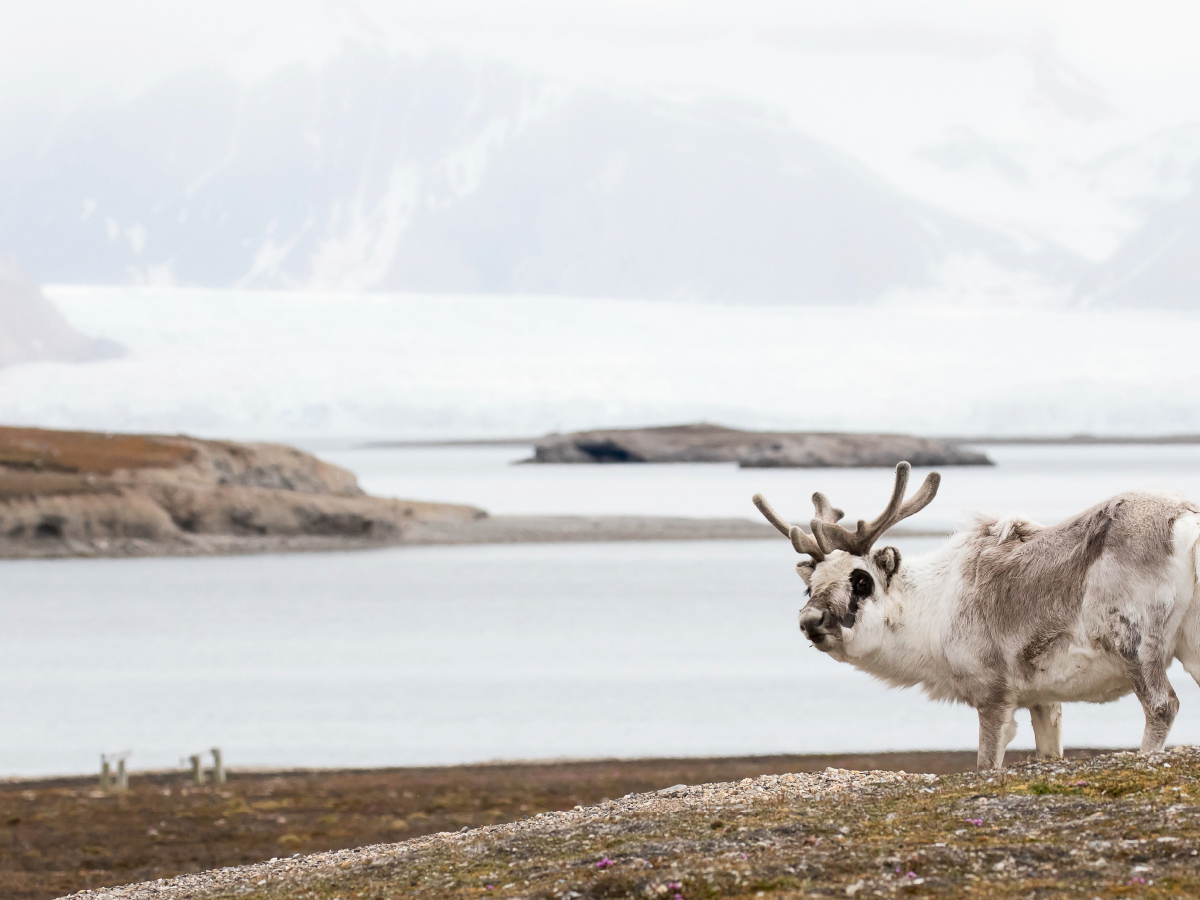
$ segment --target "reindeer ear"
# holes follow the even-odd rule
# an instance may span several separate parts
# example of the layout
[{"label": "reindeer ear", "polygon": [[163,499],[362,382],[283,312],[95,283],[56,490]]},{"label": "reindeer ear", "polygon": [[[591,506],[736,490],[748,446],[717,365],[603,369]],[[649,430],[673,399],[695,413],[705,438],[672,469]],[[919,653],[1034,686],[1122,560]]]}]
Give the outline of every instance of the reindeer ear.
[{"label": "reindeer ear", "polygon": [[796,568],[798,573],[806,585],[810,584],[811,578],[816,566],[815,562],[807,559],[797,563]]},{"label": "reindeer ear", "polygon": [[901,554],[895,547],[887,546],[875,551],[872,557],[874,563],[886,576],[888,588],[893,577],[899,569],[901,562]]}]

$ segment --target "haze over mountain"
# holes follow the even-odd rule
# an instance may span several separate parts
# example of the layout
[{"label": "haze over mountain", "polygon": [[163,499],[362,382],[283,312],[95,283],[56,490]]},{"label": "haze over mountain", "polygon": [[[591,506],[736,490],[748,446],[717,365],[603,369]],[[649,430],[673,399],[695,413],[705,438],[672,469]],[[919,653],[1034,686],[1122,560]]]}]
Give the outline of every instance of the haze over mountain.
[{"label": "haze over mountain", "polygon": [[[1185,186],[1180,196],[1148,205],[1143,223],[1116,252],[1082,279],[1078,293],[1089,303],[1105,306],[1114,306],[1146,304],[1176,309],[1194,309],[1200,306],[1200,164],[1193,159],[1187,166],[1180,166],[1179,179]],[[1193,126],[1169,136],[1175,146],[1185,148],[1184,158],[1193,156],[1195,146],[1200,143],[1200,126]],[[1173,161],[1168,157],[1164,164],[1171,166]]]},{"label": "haze over mountain", "polygon": [[1189,261],[1200,226],[1195,179],[1200,158],[1200,106],[1185,88],[1193,54],[1159,27],[1182,13],[1174,7],[1083,19],[1062,5],[980,7],[967,14],[954,5],[799,4],[746,8],[716,0],[681,11],[666,0],[641,5],[516,2],[500,13],[485,4],[319,0],[225,2],[164,17],[152,4],[126,0],[115,19],[76,2],[71,26],[0,16],[1,71],[42,69],[0,86],[0,244],[39,280],[64,283],[162,283],[224,287],[562,294],[759,302],[846,303],[909,295],[980,304],[1190,304],[1199,268]]},{"label": "haze over mountain", "polygon": [[740,301],[860,302],[899,288],[929,288],[950,258],[974,257],[999,267],[1061,279],[1079,268],[1076,255],[1043,241],[1018,240],[904,195],[843,154],[752,105],[713,101],[675,102],[627,92],[562,87],[504,66],[437,54],[421,59],[355,46],[317,69],[296,64],[249,88],[218,72],[192,72],[129,103],[77,113],[54,127],[35,152],[14,154],[0,168],[0,241],[45,281],[81,283],[165,281],[216,287],[280,287],[701,298]]}]

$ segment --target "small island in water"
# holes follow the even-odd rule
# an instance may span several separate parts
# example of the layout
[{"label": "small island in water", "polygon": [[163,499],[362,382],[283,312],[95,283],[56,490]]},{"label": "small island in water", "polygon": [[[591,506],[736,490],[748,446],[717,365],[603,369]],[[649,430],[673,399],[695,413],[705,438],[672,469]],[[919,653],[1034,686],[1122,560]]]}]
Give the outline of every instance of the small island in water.
[{"label": "small island in water", "polygon": [[600,463],[735,462],[741,467],[893,467],[903,459],[915,466],[992,465],[991,461],[984,453],[964,448],[959,442],[897,434],[814,432],[768,432],[746,431],[705,423],[662,427],[597,430],[548,435],[536,441],[531,463]]}]

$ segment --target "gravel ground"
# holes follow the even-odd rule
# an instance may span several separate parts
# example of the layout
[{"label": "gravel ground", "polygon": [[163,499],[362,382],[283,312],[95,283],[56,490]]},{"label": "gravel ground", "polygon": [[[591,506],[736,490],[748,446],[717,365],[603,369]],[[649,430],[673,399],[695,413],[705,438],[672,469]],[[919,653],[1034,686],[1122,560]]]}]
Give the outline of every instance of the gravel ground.
[{"label": "gravel ground", "polygon": [[1200,750],[1176,748],[1150,757],[1127,753],[1016,766],[1004,772],[938,776],[828,769],[823,773],[768,776],[731,783],[677,787],[499,825],[346,851],[285,859],[152,883],[75,895],[86,899],[209,898],[352,900],[501,897],[534,900],[603,900],[614,897],[677,900],[723,897],[869,896],[1008,897],[1192,897],[1200,894]]},{"label": "gravel ground", "polygon": [[273,896],[282,888],[286,897],[314,879],[335,879],[342,873],[395,867],[425,856],[478,848],[494,842],[508,842],[519,838],[554,839],[568,836],[580,829],[596,829],[611,833],[624,833],[630,829],[619,824],[627,820],[630,825],[644,817],[667,821],[681,814],[718,806],[751,807],[828,797],[847,791],[865,791],[877,785],[936,782],[937,776],[887,772],[861,772],[831,768],[820,774],[803,773],[747,778],[739,782],[693,786],[679,785],[648,794],[633,794],[589,808],[578,807],[572,811],[542,813],[514,823],[431,835],[404,842],[279,859],[254,865],[228,868],[151,882],[69,895],[80,900],[136,900],[238,896],[269,885]]},{"label": "gravel ground", "polygon": [[[976,754],[966,751],[914,751],[886,753],[703,758],[616,759],[493,763],[460,766],[328,770],[230,770],[226,783],[195,786],[187,770],[134,771],[126,791],[99,791],[95,777],[0,780],[0,837],[0,896],[6,900],[49,900],[72,892],[256,863],[274,856],[315,853],[410,840],[436,833],[514,822],[544,812],[569,810],[633,793],[651,793],[671,785],[739,781],[746,776],[825,771],[827,767],[946,774],[972,771]],[[1072,749],[1073,756],[1090,757],[1111,751]],[[1027,750],[1012,753],[1013,764],[1027,756]]]}]

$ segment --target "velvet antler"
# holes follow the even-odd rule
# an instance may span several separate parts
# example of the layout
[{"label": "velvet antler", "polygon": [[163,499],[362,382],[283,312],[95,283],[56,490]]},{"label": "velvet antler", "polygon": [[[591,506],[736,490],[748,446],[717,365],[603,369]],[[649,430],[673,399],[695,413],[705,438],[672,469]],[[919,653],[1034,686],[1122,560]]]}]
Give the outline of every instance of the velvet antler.
[{"label": "velvet antler", "polygon": [[[788,524],[777,514],[761,494],[755,494],[752,501],[768,520],[773,525],[785,536],[790,539],[798,553],[807,554],[816,562],[824,561],[825,552],[813,537],[805,533],[797,526]],[[831,524],[835,523],[843,517],[843,511],[832,507],[827,498],[819,492],[812,497],[818,520]]]},{"label": "velvet antler", "polygon": [[869,523],[859,519],[855,532],[851,532],[824,516],[813,519],[811,525],[815,540],[825,555],[837,548],[857,556],[865,556],[879,537],[898,522],[917,513],[933,500],[940,484],[940,473],[931,472],[916,493],[905,503],[904,496],[911,467],[908,462],[904,461],[897,465],[892,497],[882,514]]},{"label": "velvet antler", "polygon": [[768,521],[785,536],[789,538],[798,553],[809,555],[816,563],[824,560],[825,554],[815,539],[801,530],[799,526],[789,524],[779,516],[761,494],[755,494],[752,501]]}]

